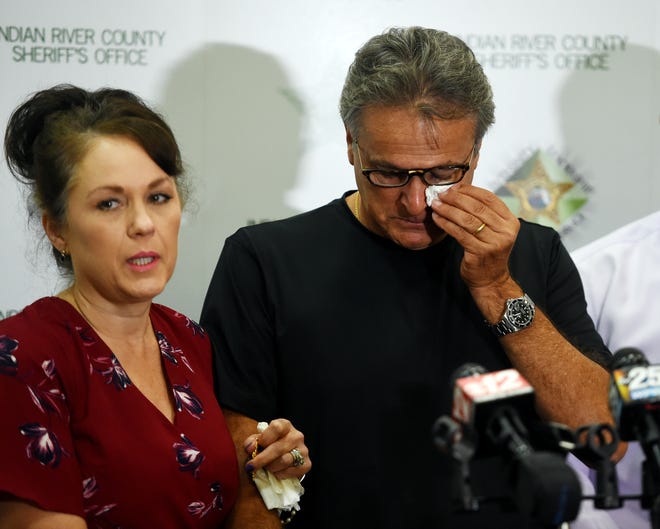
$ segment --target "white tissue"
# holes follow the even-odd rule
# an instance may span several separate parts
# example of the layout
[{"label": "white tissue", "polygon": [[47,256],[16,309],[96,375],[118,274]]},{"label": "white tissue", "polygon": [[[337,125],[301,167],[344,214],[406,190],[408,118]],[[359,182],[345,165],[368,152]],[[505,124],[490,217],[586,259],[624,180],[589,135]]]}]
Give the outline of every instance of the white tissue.
[{"label": "white tissue", "polygon": [[435,185],[427,186],[425,192],[426,198],[426,202],[429,207],[431,207],[432,201],[440,195],[444,193],[456,184],[451,184],[449,185]]},{"label": "white tissue", "polygon": [[[293,509],[297,512],[300,508],[298,503],[304,490],[298,478],[293,478],[279,479],[270,472],[262,468],[253,472],[253,480],[257,487],[267,508],[289,511]],[[261,432],[269,425],[265,422],[260,422],[257,426],[258,431]]]}]

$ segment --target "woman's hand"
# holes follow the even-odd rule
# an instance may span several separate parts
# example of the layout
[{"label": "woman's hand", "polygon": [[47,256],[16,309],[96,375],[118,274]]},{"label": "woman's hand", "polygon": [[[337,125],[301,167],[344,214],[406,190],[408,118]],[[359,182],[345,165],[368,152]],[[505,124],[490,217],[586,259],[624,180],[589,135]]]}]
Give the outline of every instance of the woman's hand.
[{"label": "woman's hand", "polygon": [[304,443],[304,435],[292,425],[288,419],[273,419],[262,432],[250,435],[244,442],[245,452],[251,456],[257,448],[257,454],[249,460],[246,468],[250,472],[260,468],[264,468],[272,473],[279,479],[295,477],[302,478],[312,467],[308,449]]}]

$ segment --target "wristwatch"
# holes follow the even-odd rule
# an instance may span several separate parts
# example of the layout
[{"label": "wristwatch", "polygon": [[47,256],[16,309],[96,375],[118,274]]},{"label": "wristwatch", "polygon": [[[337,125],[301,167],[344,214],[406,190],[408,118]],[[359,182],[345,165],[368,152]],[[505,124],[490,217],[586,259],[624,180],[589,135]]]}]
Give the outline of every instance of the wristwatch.
[{"label": "wristwatch", "polygon": [[497,323],[488,325],[491,330],[496,336],[501,337],[521,330],[529,326],[533,321],[535,314],[535,305],[527,293],[520,297],[507,299],[504,313],[501,320]]}]

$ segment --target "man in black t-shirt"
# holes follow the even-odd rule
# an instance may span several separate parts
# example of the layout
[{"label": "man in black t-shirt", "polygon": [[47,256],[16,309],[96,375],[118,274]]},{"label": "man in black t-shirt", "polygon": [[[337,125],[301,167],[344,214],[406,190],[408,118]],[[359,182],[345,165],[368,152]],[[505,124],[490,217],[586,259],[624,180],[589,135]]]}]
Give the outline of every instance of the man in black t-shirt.
[{"label": "man in black t-shirt", "polygon": [[[579,277],[555,231],[518,220],[492,192],[472,184],[483,138],[495,116],[490,85],[471,51],[462,41],[444,32],[416,27],[390,30],[369,40],[357,53],[341,94],[340,112],[345,125],[348,162],[354,167],[357,190],[316,210],[287,219],[241,229],[227,240],[203,305],[202,321],[215,347],[218,395],[236,440],[254,431],[256,421],[286,415],[304,432],[315,464],[305,483],[307,491],[292,526],[305,529],[402,528],[536,528],[542,525],[521,515],[507,502],[484,502],[477,513],[454,513],[450,500],[451,472],[447,457],[433,449],[431,427],[436,417],[451,412],[451,373],[466,362],[477,362],[492,371],[514,366],[534,386],[538,413],[544,418],[572,427],[611,421],[607,403],[608,373],[601,366],[609,355],[588,316]],[[506,496],[511,483],[504,457],[475,461],[472,478],[480,496]],[[245,520],[249,513],[236,513],[236,521]]]}]

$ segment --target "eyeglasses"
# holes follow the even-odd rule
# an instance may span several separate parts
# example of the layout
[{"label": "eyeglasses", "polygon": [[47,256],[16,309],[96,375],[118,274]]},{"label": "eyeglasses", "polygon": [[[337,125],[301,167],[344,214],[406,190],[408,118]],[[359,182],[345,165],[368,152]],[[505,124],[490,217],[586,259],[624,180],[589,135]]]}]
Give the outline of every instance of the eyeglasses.
[{"label": "eyeglasses", "polygon": [[362,173],[368,180],[372,184],[379,187],[401,187],[407,185],[413,175],[419,176],[426,185],[439,185],[441,186],[455,184],[462,180],[469,169],[476,147],[475,143],[466,162],[467,163],[444,165],[423,169],[397,170],[373,169],[365,168],[362,162],[361,157],[360,147],[357,139],[353,142],[357,149],[358,157]]}]

